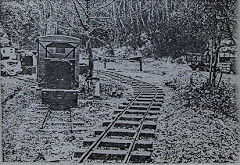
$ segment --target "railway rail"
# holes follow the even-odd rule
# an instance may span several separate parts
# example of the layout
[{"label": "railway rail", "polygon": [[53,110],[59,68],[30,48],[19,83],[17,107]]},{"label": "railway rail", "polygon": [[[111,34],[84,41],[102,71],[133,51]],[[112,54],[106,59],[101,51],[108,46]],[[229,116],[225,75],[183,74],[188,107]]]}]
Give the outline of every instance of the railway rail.
[{"label": "railway rail", "polygon": [[[5,105],[7,101],[8,101],[14,98],[22,89],[23,88],[17,87],[18,88],[14,90],[13,93],[9,94],[2,102],[2,105]],[[27,83],[31,83],[33,85],[37,85],[37,82],[35,80],[28,78],[22,78],[17,76],[13,76],[13,78],[15,78],[19,80],[23,81]]]},{"label": "railway rail", "polygon": [[134,96],[127,101],[120,105],[118,109],[114,111],[114,115],[112,120],[108,121],[104,121],[102,124],[102,128],[94,130],[95,138],[87,138],[83,140],[83,147],[74,152],[73,159],[81,163],[86,162],[105,162],[132,163],[144,163],[151,162],[151,153],[153,146],[153,141],[155,137],[155,133],[157,116],[160,111],[164,95],[162,89],[145,82],[126,76],[120,74],[107,71],[98,71],[99,75],[107,76],[111,78],[130,85],[134,88]]}]

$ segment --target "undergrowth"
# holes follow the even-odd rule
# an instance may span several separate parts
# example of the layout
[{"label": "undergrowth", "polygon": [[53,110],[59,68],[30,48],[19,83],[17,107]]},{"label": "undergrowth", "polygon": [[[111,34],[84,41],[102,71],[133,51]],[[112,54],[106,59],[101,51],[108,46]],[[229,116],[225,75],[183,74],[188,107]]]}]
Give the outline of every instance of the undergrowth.
[{"label": "undergrowth", "polygon": [[174,89],[176,96],[172,99],[177,100],[181,100],[183,106],[188,107],[200,113],[204,110],[209,110],[213,113],[208,114],[208,118],[230,118],[234,120],[238,120],[237,101],[237,97],[236,84],[231,83],[227,80],[222,80],[218,87],[213,87],[209,82],[208,84],[207,78],[202,75],[195,72],[189,76],[185,76],[184,77],[185,73],[181,73],[175,78],[171,82],[167,82],[166,85]]}]

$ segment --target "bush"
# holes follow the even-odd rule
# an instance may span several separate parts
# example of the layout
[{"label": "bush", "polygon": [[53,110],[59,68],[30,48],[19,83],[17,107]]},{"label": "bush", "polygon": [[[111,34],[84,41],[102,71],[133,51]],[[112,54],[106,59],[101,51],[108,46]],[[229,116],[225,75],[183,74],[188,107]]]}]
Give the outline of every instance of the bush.
[{"label": "bush", "polygon": [[222,85],[214,88],[211,84],[208,83],[206,79],[202,78],[196,78],[196,77],[200,75],[195,75],[195,77],[194,81],[192,76],[188,77],[188,81],[184,80],[183,82],[183,77],[179,76],[176,78],[171,82],[166,83],[167,86],[172,87],[175,91],[177,95],[177,100],[182,100],[182,102],[183,106],[191,108],[196,111],[200,112],[201,113],[206,110],[210,110],[214,113],[208,114],[208,116],[206,117],[213,118],[231,118],[235,120],[238,120],[237,108],[237,100],[236,85],[231,85],[226,83],[222,83]]}]

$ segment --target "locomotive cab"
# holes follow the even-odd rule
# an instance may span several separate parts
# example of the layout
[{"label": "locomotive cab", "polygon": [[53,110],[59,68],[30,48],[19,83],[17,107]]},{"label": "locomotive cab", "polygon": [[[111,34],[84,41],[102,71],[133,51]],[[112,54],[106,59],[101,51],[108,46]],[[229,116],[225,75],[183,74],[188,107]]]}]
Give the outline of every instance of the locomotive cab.
[{"label": "locomotive cab", "polygon": [[37,78],[39,87],[41,87],[42,95],[42,103],[49,105],[51,109],[66,109],[66,110],[70,108],[77,107],[78,94],[79,86],[79,79],[78,52],[78,48],[80,41],[79,39],[68,36],[57,35],[53,36],[48,36],[40,37],[37,42],[38,42],[38,50],[39,54],[38,59],[38,73]]}]

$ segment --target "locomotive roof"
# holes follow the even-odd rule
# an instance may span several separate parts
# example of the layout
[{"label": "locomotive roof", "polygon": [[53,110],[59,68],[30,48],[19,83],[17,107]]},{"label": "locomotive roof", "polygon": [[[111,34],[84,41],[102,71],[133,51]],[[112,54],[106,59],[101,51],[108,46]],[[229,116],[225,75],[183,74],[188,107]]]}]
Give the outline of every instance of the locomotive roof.
[{"label": "locomotive roof", "polygon": [[79,43],[80,41],[80,39],[74,37],[63,35],[47,35],[45,36],[39,37],[39,41],[42,42],[55,42],[64,43],[62,42],[67,43]]}]

